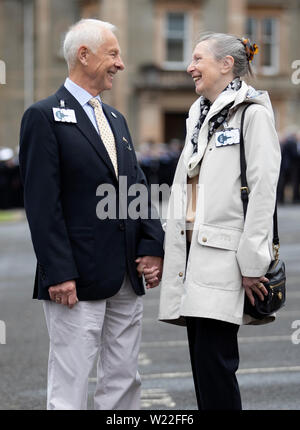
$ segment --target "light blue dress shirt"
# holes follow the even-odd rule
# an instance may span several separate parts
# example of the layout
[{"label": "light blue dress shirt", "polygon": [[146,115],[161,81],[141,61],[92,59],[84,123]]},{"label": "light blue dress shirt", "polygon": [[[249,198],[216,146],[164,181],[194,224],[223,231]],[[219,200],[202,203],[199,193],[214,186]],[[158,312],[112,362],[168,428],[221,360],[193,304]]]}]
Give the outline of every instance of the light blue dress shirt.
[{"label": "light blue dress shirt", "polygon": [[[89,100],[94,97],[84,89],[73,82],[71,79],[67,78],[65,81],[64,85],[67,90],[73,95],[82,107],[88,116],[96,130],[99,135],[100,133],[97,124],[95,115],[93,107],[88,104]],[[100,97],[99,95],[94,98],[97,98],[100,102],[102,106],[102,102]]]}]

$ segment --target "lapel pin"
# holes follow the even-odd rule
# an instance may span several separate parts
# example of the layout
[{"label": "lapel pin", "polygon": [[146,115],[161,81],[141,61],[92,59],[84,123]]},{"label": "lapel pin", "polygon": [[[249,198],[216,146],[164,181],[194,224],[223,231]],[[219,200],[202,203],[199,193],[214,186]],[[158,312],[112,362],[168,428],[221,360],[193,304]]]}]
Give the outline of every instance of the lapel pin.
[{"label": "lapel pin", "polygon": [[123,141],[125,141],[128,145],[128,140],[124,137],[123,136]]},{"label": "lapel pin", "polygon": [[117,118],[117,115],[113,112],[111,112],[111,115],[115,118]]}]

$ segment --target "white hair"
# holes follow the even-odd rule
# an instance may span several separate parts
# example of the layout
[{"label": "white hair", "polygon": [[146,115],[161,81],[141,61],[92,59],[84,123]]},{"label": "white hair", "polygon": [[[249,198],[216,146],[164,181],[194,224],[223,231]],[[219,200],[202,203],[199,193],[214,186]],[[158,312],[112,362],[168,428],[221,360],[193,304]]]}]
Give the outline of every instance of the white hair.
[{"label": "white hair", "polygon": [[65,59],[68,65],[69,70],[75,66],[77,57],[78,50],[80,46],[85,45],[95,54],[99,47],[105,40],[105,31],[109,30],[113,32],[117,29],[113,24],[95,19],[82,19],[70,27],[68,31],[65,36],[63,44],[63,50]]},{"label": "white hair", "polygon": [[234,59],[233,73],[235,77],[238,76],[242,77],[243,76],[248,75],[252,76],[253,74],[250,64],[247,58],[245,47],[242,42],[239,38],[233,35],[221,33],[205,33],[199,38],[198,43],[205,41],[213,42],[210,47],[214,55],[217,60],[221,60],[228,55],[232,56]]}]

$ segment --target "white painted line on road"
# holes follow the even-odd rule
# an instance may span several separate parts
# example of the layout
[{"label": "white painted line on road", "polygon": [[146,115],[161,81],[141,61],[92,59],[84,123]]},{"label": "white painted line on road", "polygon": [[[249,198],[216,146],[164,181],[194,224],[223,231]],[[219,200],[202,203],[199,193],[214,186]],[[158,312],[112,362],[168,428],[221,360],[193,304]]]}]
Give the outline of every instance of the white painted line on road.
[{"label": "white painted line on road", "polygon": [[273,342],[290,341],[291,343],[291,335],[282,335],[280,336],[260,336],[246,337],[242,337],[238,338],[238,342],[241,343],[247,343],[266,342]]},{"label": "white painted line on road", "polygon": [[161,348],[162,347],[170,347],[187,346],[187,341],[185,340],[180,340],[176,341],[161,341],[143,342],[141,343],[141,347],[151,347],[149,348],[157,347]]},{"label": "white painted line on road", "polygon": [[275,373],[290,372],[300,372],[300,366],[281,366],[283,367],[279,367],[259,368],[240,369],[236,372],[239,374],[248,374],[267,373],[272,373],[277,372]]},{"label": "white painted line on road", "polygon": [[[272,342],[291,341],[291,335],[282,335],[280,336],[267,336],[239,337],[239,343],[246,343],[267,342]],[[175,341],[163,341],[143,342],[141,343],[141,347],[149,348],[162,347],[175,347],[186,346],[188,345],[187,340],[177,340]]]},{"label": "white painted line on road", "polygon": [[171,396],[166,390],[159,388],[155,388],[151,389],[142,389],[141,396],[141,407],[144,408],[150,408],[154,405],[158,405],[168,407],[175,407],[176,405]]},{"label": "white painted line on road", "polygon": [[169,372],[171,373],[167,373],[147,374],[143,374],[141,375],[141,379],[145,380],[156,379],[164,379],[183,378],[189,378],[192,376],[192,372]]},{"label": "white painted line on road", "polygon": [[138,357],[138,361],[139,365],[145,366],[148,365],[152,364],[152,360],[150,359],[146,353],[143,353],[141,352]]},{"label": "white painted line on road", "polygon": [[[246,374],[271,373],[277,373],[296,372],[300,372],[300,366],[284,366],[280,367],[258,368],[238,369],[237,374],[245,375]],[[192,377],[192,372],[171,372],[167,373],[145,374],[141,375],[142,380],[161,379],[187,378]]]}]

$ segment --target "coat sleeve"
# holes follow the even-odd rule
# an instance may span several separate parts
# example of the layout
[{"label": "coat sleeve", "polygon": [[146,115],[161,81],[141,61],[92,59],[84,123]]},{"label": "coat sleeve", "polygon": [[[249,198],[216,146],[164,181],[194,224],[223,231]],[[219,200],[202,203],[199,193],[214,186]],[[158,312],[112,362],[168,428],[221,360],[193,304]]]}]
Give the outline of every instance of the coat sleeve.
[{"label": "coat sleeve", "polygon": [[24,189],[24,203],[31,233],[34,250],[41,270],[41,285],[45,288],[70,280],[78,278],[78,272],[73,257],[65,222],[61,200],[60,158],[58,144],[49,121],[44,113],[38,108],[33,106],[26,111],[22,119],[20,135],[20,168]]},{"label": "coat sleeve", "polygon": [[[151,195],[147,181],[143,171],[137,163],[137,170],[136,183],[145,185],[148,190],[148,203],[147,212],[140,220],[141,223],[140,238],[137,248],[137,257],[142,256],[151,256],[164,257],[164,251],[163,247],[164,237],[164,233],[159,216],[156,209],[151,201]],[[123,117],[128,135],[131,138],[126,120]],[[131,141],[133,147],[133,142]]]},{"label": "coat sleeve", "polygon": [[245,142],[245,153],[247,165],[247,179],[249,191],[249,200],[243,232],[239,244],[237,252],[237,259],[243,276],[254,277],[259,277],[265,275],[272,259],[273,217],[275,207],[277,184],[280,170],[281,154],[279,140],[274,125],[273,118],[266,108],[256,104],[254,109],[250,107],[245,116],[244,140]]}]

